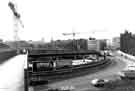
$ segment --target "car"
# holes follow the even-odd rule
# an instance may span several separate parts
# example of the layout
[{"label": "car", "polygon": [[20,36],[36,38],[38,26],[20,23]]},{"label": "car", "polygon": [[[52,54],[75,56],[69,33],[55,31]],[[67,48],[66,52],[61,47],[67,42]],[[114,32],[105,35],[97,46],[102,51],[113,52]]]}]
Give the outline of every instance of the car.
[{"label": "car", "polygon": [[122,80],[125,76],[125,75],[123,71],[119,71],[121,72],[118,72],[118,74]]},{"label": "car", "polygon": [[107,55],[113,57],[114,55],[113,54],[109,52]]},{"label": "car", "polygon": [[127,67],[128,70],[132,70],[135,71],[135,66],[133,65],[131,65]]},{"label": "car", "polygon": [[96,87],[104,87],[105,84],[109,82],[109,80],[105,79],[96,79],[98,78],[94,79],[91,81],[91,84],[95,86]]},{"label": "car", "polygon": [[135,70],[129,69],[125,69],[127,70],[124,70],[120,72],[119,73],[119,74],[122,80],[123,79],[135,79]]}]

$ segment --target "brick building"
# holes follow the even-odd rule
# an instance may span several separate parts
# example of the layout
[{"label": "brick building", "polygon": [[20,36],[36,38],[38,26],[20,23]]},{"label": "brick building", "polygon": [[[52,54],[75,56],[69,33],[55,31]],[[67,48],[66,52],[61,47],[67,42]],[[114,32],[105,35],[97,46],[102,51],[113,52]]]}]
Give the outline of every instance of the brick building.
[{"label": "brick building", "polygon": [[120,50],[126,53],[132,54],[135,55],[135,34],[134,36],[131,32],[125,31],[125,33],[120,35]]}]

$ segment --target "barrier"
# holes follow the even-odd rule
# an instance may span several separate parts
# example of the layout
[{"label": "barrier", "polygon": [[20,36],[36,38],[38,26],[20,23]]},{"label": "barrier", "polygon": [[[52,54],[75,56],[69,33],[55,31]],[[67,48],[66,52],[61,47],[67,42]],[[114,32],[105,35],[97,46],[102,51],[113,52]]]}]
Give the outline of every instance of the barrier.
[{"label": "barrier", "polygon": [[[95,62],[94,64],[94,62],[91,64],[84,64],[80,66],[76,66],[69,68],[59,70],[48,72],[36,73],[38,72],[34,73],[29,73],[32,75],[30,76],[29,74],[30,78],[30,83],[32,86],[31,82],[32,83],[34,84],[35,82],[37,83],[39,79],[40,83],[42,81],[49,81],[47,82],[55,81],[55,80],[60,78],[61,79],[66,78],[64,77],[68,77],[68,75],[73,75],[73,74],[77,75],[79,72],[79,75],[81,71],[82,72],[88,71],[92,73],[93,72],[95,72],[101,69],[102,68],[108,67],[106,66],[108,65],[112,62],[111,61],[110,59],[106,60],[103,60],[99,62]],[[32,81],[36,81],[34,82]]]},{"label": "barrier", "polygon": [[106,63],[110,61],[108,58],[108,60],[104,60],[96,62],[92,62],[87,64],[77,65],[67,67],[56,70],[50,71],[37,72],[33,72],[29,74],[36,75],[45,75],[43,76],[47,75],[45,76],[51,75],[62,74],[64,72],[70,72],[72,70],[76,70],[80,69],[89,68],[97,67]]}]

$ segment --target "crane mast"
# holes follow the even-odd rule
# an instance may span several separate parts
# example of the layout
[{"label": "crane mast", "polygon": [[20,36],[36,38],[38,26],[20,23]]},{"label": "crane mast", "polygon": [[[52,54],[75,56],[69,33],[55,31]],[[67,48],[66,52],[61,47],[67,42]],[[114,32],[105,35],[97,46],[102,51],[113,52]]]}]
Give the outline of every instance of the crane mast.
[{"label": "crane mast", "polygon": [[14,25],[13,23],[14,30],[13,31],[14,37],[13,35],[14,41],[19,41],[20,39],[18,34],[19,30],[19,26],[20,24],[23,29],[24,27],[24,26],[20,18],[21,17],[20,13],[18,13],[16,5],[17,7],[17,5],[10,1],[9,1],[8,5],[11,10],[13,14],[13,19]]}]

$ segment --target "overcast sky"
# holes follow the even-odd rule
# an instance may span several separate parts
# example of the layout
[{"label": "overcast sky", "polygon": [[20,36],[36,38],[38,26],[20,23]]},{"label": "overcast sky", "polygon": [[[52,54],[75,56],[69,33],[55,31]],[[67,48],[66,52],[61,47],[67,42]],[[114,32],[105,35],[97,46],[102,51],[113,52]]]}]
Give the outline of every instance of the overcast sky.
[{"label": "overcast sky", "polygon": [[[24,29],[20,28],[19,33],[19,37],[24,40],[40,40],[43,36],[45,39],[45,41],[49,41],[53,36],[53,39],[65,39],[72,38],[72,36],[63,36],[62,33],[69,33],[73,31],[77,32],[81,32],[83,34],[80,34],[76,35],[76,38],[87,38],[90,36],[94,36],[97,38],[111,38],[114,36],[118,36],[120,32],[124,32],[125,28],[134,33],[135,33],[135,4],[134,0],[82,0],[16,0],[16,3],[18,7],[18,11],[21,15],[21,20],[23,21],[24,25]],[[8,5],[9,0],[1,0],[0,3],[0,12],[1,10],[0,17],[0,38],[2,38],[6,40],[13,40],[13,15]]]}]

